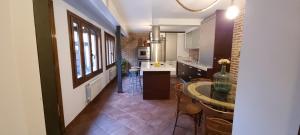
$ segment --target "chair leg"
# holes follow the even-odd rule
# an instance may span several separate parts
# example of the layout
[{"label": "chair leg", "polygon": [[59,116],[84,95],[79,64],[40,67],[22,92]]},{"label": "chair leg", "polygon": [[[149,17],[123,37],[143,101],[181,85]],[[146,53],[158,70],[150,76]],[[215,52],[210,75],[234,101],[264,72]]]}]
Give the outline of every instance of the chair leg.
[{"label": "chair leg", "polygon": [[141,78],[142,80],[141,76],[138,76],[139,83],[141,94],[142,92],[142,87]]},{"label": "chair leg", "polygon": [[130,82],[131,90],[131,94],[134,95],[134,84],[133,83],[134,81],[133,76],[134,78],[133,73],[130,73]]},{"label": "chair leg", "polygon": [[202,112],[203,111],[199,112],[198,117],[198,127],[200,127],[202,119]]},{"label": "chair leg", "polygon": [[201,134],[204,135],[206,134],[205,128],[206,122],[205,123],[206,119],[205,121],[206,117],[204,113],[202,113],[201,120],[202,124],[201,122]]},{"label": "chair leg", "polygon": [[194,119],[194,124],[195,130],[194,131],[194,135],[197,135],[198,125],[198,114],[195,114]]},{"label": "chair leg", "polygon": [[143,79],[142,81],[143,77],[140,77],[140,84],[141,90],[141,94],[143,94]]},{"label": "chair leg", "polygon": [[176,117],[173,131],[172,135],[174,135],[177,124],[179,114],[177,110],[176,115]]}]

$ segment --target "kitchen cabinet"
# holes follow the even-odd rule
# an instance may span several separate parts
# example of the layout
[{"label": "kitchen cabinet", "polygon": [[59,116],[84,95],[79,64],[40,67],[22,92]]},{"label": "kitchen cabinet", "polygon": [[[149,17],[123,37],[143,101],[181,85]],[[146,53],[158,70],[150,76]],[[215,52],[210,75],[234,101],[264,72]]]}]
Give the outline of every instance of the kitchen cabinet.
[{"label": "kitchen cabinet", "polygon": [[200,38],[200,28],[196,28],[198,29],[193,30],[192,35],[192,47],[195,48],[199,48]]},{"label": "kitchen cabinet", "polygon": [[189,51],[185,46],[185,33],[177,33],[177,58],[178,56],[185,57],[189,57]]},{"label": "kitchen cabinet", "polygon": [[199,46],[200,40],[199,42],[200,36],[200,28],[198,28],[196,29],[186,33],[186,48],[190,49],[194,49],[199,48]]},{"label": "kitchen cabinet", "polygon": [[[214,14],[204,19],[201,23],[200,27],[190,32],[186,33],[186,48],[189,49],[199,48],[199,59],[198,63],[209,69],[206,71],[196,68],[180,62],[178,62],[177,70],[177,75],[184,80],[189,81],[194,78],[204,77],[205,78],[212,78],[213,74],[221,70],[221,65],[218,64],[218,60],[224,58],[231,60],[232,41],[233,33],[233,28],[234,24],[233,20],[229,20],[225,18],[225,10],[217,10]],[[228,72],[230,69],[230,64],[227,68]]]},{"label": "kitchen cabinet", "polygon": [[192,48],[192,31],[187,33],[186,34],[186,48]]},{"label": "kitchen cabinet", "polygon": [[170,71],[144,71],[143,74],[143,99],[146,100],[162,100],[169,99],[170,95]]},{"label": "kitchen cabinet", "polygon": [[[201,24],[200,28],[199,49],[199,63],[208,67],[212,67],[212,71],[211,75],[216,72],[218,72],[221,68],[222,67],[218,64],[218,60],[224,58],[231,60],[232,41],[233,33],[233,28],[234,24],[233,20],[229,20],[225,18],[225,11],[223,10],[217,10],[214,14],[204,19]],[[227,69],[229,72],[230,66]]]},{"label": "kitchen cabinet", "polygon": [[166,33],[166,49],[165,53],[166,61],[176,61],[177,59],[177,33]]},{"label": "kitchen cabinet", "polygon": [[208,78],[207,73],[208,72],[201,69],[179,62],[177,62],[177,77],[178,77],[187,82],[191,81],[192,79],[199,78]]}]

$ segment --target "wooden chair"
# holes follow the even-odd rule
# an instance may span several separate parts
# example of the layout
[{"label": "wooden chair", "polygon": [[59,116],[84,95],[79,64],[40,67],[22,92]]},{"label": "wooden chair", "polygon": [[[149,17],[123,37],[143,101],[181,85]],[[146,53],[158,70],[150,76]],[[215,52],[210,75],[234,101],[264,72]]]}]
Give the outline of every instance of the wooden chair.
[{"label": "wooden chair", "polygon": [[206,120],[206,135],[231,135],[232,129],[232,123],[223,119],[218,118],[208,117]]},{"label": "wooden chair", "polygon": [[231,135],[232,128],[233,112],[225,112],[217,110],[201,102],[200,104],[203,112],[203,114],[202,119],[203,117],[202,134],[205,135]]},{"label": "wooden chair", "polygon": [[175,131],[175,130],[177,126],[178,117],[181,115],[186,115],[192,117],[194,120],[195,132],[194,130],[195,135],[197,135],[197,132],[199,121],[200,123],[199,119],[201,115],[200,116],[201,110],[200,105],[198,105],[194,103],[192,103],[192,99],[184,95],[183,91],[184,84],[182,83],[177,83],[175,87],[176,89],[177,108],[176,111],[176,118],[174,127],[173,131],[173,135],[174,135]]}]

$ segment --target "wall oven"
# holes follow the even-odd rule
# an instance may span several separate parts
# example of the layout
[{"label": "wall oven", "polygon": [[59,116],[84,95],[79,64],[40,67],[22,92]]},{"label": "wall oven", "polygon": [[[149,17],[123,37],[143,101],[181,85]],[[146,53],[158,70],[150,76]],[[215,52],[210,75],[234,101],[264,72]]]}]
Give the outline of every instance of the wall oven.
[{"label": "wall oven", "polygon": [[138,47],[137,50],[138,55],[136,56],[138,56],[138,60],[150,60],[150,47]]}]

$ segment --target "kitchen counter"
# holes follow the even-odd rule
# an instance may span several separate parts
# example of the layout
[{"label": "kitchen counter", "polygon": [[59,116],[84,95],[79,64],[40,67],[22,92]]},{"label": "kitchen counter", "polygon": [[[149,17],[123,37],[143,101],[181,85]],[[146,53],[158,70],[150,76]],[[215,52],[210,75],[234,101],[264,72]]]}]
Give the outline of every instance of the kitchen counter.
[{"label": "kitchen counter", "polygon": [[176,61],[168,61],[164,62],[160,62],[161,66],[154,66],[154,62],[142,62],[140,70],[141,70],[141,73],[140,73],[143,77],[143,99],[146,100],[162,100],[169,99],[170,97],[170,80],[172,75],[176,75]]},{"label": "kitchen counter", "polygon": [[179,57],[177,61],[179,62],[193,67],[206,71],[210,68],[212,67],[210,67],[196,63],[197,62],[193,62],[189,60],[179,59]]},{"label": "kitchen counter", "polygon": [[165,62],[160,62],[161,65],[158,67],[154,66],[154,62],[142,62],[141,65],[140,74],[143,75],[143,72],[146,71],[170,71],[172,76],[175,75],[176,75],[176,61],[167,61]]}]

